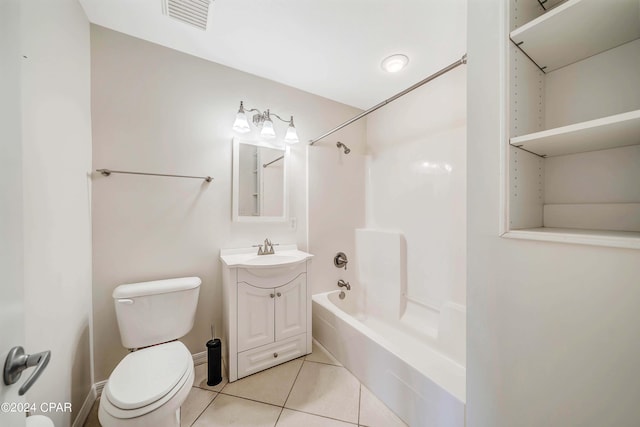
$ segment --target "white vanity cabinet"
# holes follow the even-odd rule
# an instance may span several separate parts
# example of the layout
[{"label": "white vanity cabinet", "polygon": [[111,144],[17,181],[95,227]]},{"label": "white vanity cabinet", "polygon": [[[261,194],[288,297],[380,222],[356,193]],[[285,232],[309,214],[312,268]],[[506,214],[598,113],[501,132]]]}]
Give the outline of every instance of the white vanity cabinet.
[{"label": "white vanity cabinet", "polygon": [[237,285],[238,303],[238,351],[243,351],[305,333],[306,329],[306,273],[301,273],[292,281],[275,288],[264,288],[240,281]]},{"label": "white vanity cabinet", "polygon": [[223,344],[225,359],[227,363],[229,381],[233,381],[304,355],[311,352],[311,294],[308,288],[307,267],[311,255],[298,250],[287,250],[283,249],[276,254],[257,256],[254,251],[245,254],[229,253],[238,250],[223,250],[221,254],[223,265],[223,311],[224,329]]}]

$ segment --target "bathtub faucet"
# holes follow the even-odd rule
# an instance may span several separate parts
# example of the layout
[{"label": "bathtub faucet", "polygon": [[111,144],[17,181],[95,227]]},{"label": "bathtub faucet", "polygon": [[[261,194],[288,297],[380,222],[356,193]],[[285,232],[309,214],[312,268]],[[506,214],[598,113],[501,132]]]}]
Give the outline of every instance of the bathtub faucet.
[{"label": "bathtub faucet", "polygon": [[340,279],[337,284],[338,284],[339,287],[344,287],[348,290],[352,289],[349,283],[350,282],[345,282],[344,280]]}]

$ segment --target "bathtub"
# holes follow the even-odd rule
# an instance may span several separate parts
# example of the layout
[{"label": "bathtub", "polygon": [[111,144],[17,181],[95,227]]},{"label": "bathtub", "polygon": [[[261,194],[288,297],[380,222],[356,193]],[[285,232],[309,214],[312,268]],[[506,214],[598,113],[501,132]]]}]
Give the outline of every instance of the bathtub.
[{"label": "bathtub", "polygon": [[356,289],[347,292],[344,301],[338,298],[340,290],[317,294],[312,297],[313,337],[407,424],[412,427],[463,427],[465,423],[465,387],[466,383],[465,356],[465,307],[454,304],[445,304],[438,312],[439,322],[437,329],[420,328],[419,315],[415,315],[414,311],[419,312],[420,307],[404,306],[403,315],[393,319],[366,310],[366,295]]}]

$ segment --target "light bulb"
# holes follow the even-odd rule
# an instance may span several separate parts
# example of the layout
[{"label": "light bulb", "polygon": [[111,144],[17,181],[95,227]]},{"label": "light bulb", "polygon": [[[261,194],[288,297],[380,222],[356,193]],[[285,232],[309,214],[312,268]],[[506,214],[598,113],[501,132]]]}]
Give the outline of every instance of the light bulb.
[{"label": "light bulb", "polygon": [[274,139],[276,136],[274,128],[273,123],[270,118],[268,118],[264,120],[260,134],[262,138],[267,140]]}]

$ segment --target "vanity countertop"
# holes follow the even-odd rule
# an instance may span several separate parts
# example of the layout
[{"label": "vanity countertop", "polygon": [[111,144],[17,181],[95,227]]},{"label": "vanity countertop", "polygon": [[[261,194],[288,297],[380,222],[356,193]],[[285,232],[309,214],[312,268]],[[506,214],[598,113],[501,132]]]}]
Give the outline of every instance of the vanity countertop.
[{"label": "vanity countertop", "polygon": [[303,262],[313,257],[313,255],[303,251],[298,250],[296,245],[284,245],[275,247],[275,253],[268,255],[257,255],[257,248],[222,249],[220,255],[221,261],[228,267],[232,268],[236,267],[249,268],[274,268],[293,265]]}]

